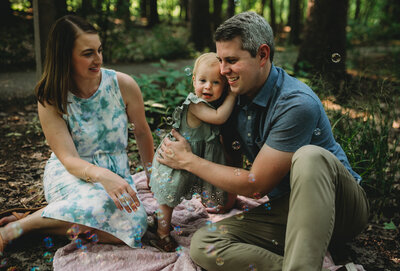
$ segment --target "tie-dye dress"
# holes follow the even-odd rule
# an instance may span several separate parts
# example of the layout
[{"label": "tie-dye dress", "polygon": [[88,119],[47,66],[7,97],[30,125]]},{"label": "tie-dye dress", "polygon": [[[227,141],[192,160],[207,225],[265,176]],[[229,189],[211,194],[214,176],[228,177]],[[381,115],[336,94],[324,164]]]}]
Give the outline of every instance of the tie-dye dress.
[{"label": "tie-dye dress", "polygon": [[[123,100],[120,91],[115,71],[101,68],[102,76],[100,86],[94,95],[87,99],[78,98],[70,92],[68,96],[68,115],[63,115],[76,148],[81,158],[100,167],[107,168],[125,179],[137,193],[129,168],[128,157],[126,151],[128,136],[127,127],[128,121]],[[142,203],[136,212],[129,213],[118,209],[115,204],[100,183],[89,183],[70,174],[53,152],[45,167],[44,178],[44,185],[45,197],[48,203],[42,215],[44,217],[57,219],[87,226],[98,229],[111,234],[124,242],[131,247],[140,247],[140,241],[147,228],[146,213]]]}]

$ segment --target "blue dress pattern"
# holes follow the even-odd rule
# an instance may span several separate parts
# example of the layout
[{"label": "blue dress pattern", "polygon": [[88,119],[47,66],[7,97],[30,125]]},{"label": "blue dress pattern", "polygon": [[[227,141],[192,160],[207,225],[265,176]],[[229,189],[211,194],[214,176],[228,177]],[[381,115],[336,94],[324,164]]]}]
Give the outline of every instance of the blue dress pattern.
[{"label": "blue dress pattern", "polygon": [[[76,148],[81,158],[100,167],[107,168],[125,179],[137,193],[137,191],[130,173],[128,159],[126,151],[128,136],[127,128],[128,120],[117,80],[116,72],[112,70],[101,69],[102,77],[98,90],[88,100],[77,97],[70,92],[68,94],[68,115],[62,115],[66,122]],[[147,229],[146,212],[142,204],[135,212],[129,213],[118,209],[115,204],[100,183],[89,183],[70,174],[56,156],[52,153],[45,167],[44,178],[44,185],[45,197],[48,203],[41,216],[83,225],[104,231],[118,238],[131,247],[139,247],[142,237]]]}]

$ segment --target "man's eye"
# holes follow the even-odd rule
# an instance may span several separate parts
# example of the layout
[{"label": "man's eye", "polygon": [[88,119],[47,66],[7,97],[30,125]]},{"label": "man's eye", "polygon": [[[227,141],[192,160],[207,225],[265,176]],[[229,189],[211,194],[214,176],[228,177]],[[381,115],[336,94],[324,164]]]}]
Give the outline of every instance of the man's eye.
[{"label": "man's eye", "polygon": [[230,64],[232,64],[236,63],[236,60],[235,59],[230,59],[226,61]]}]

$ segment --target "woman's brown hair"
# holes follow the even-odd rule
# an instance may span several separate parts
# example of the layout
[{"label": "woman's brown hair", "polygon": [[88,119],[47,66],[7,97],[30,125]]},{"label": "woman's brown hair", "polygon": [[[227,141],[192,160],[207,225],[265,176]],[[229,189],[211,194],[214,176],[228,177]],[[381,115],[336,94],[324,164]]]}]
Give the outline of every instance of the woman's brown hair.
[{"label": "woman's brown hair", "polygon": [[67,101],[68,93],[74,86],[72,78],[72,66],[71,62],[72,58],[72,49],[73,51],[75,41],[80,34],[84,33],[93,34],[97,34],[98,32],[93,26],[80,17],[73,15],[67,15],[58,19],[51,28],[46,48],[46,53],[43,73],[35,88],[35,93],[38,100],[44,107],[46,102],[47,103],[56,107],[57,111],[61,114],[67,114]]}]

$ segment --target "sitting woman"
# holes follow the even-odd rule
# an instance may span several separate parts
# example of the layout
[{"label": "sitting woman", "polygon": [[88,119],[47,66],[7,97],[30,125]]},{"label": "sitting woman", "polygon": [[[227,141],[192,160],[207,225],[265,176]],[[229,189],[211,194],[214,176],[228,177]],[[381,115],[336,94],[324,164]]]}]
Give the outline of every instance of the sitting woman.
[{"label": "sitting woman", "polygon": [[36,230],[44,233],[66,235],[68,230],[74,225],[82,232],[90,231],[102,243],[125,244],[131,247],[139,247],[141,238],[147,229],[146,213],[136,194],[136,189],[130,171],[126,150],[128,139],[128,121],[134,125],[134,132],[142,161],[147,164],[151,162],[154,154],[153,140],[150,129],[146,121],[143,100],[139,86],[131,77],[125,74],[102,68],[102,46],[96,28],[77,16],[67,15],[57,20],[51,30],[47,44],[45,65],[43,74],[35,89],[38,102],[38,112],[44,134],[53,153],[46,164],[43,182],[47,206],[26,216],[19,213],[0,219],[0,255],[4,250],[5,246],[21,234]]}]

